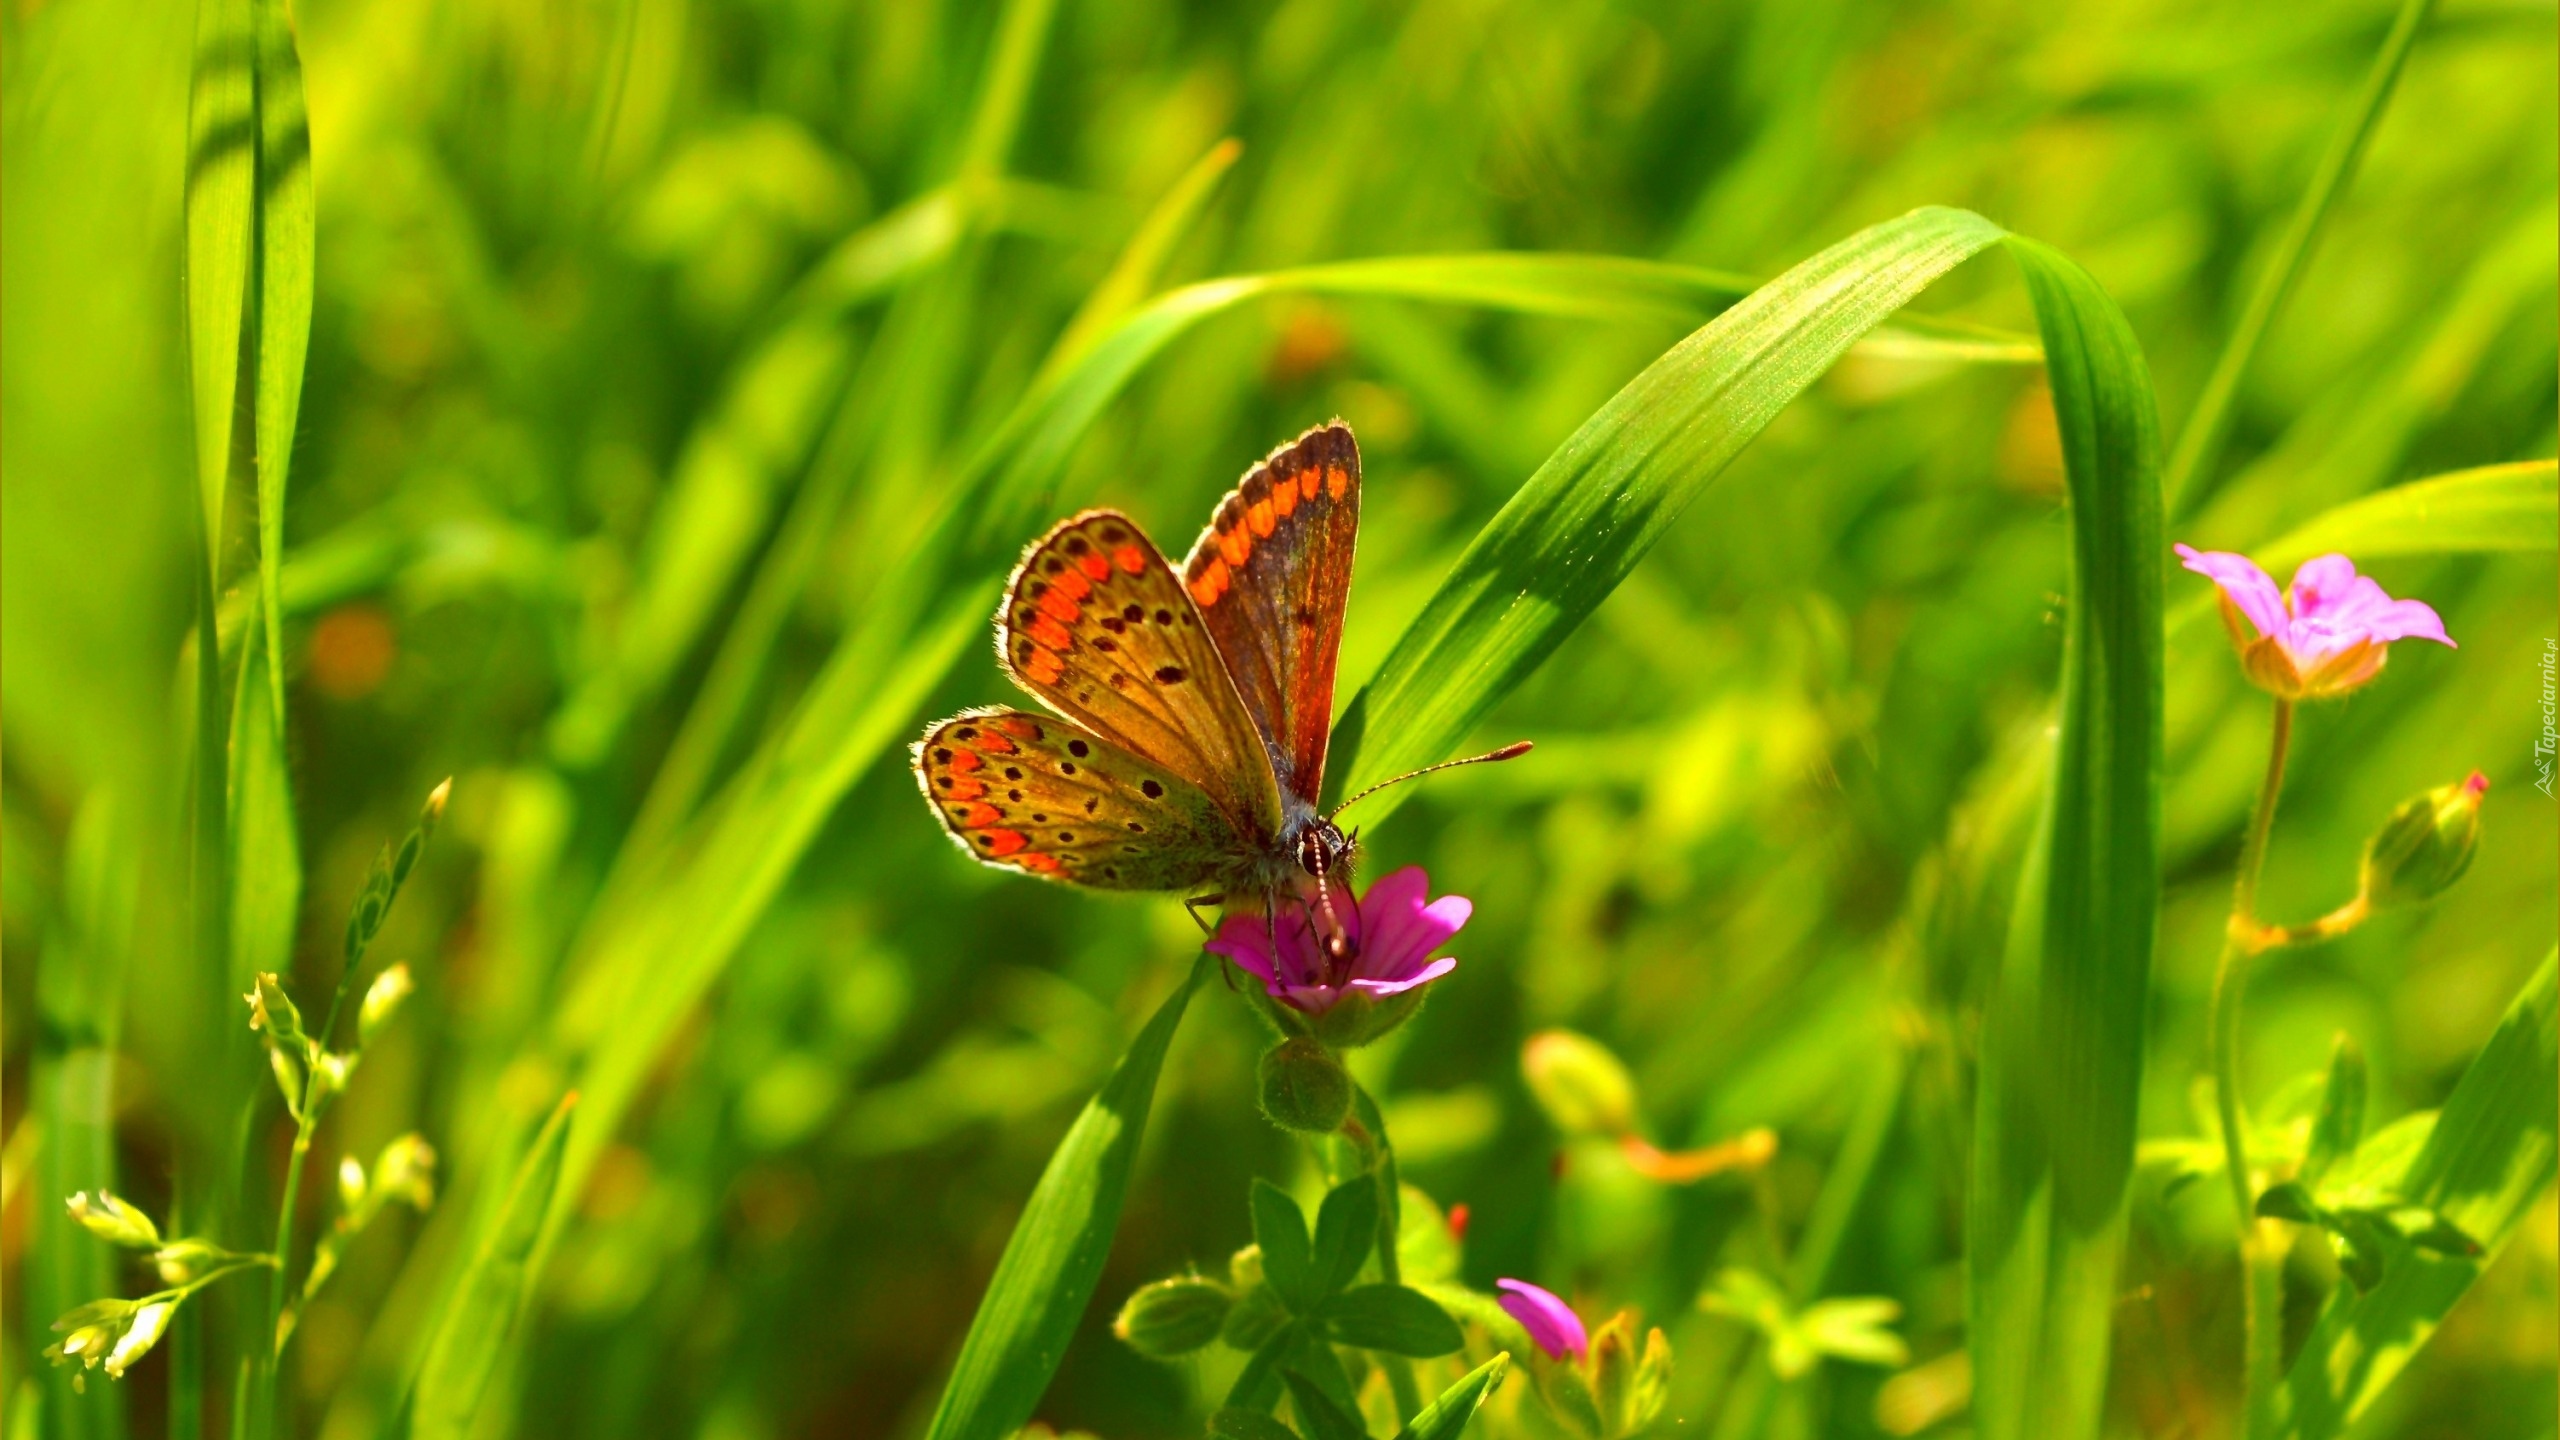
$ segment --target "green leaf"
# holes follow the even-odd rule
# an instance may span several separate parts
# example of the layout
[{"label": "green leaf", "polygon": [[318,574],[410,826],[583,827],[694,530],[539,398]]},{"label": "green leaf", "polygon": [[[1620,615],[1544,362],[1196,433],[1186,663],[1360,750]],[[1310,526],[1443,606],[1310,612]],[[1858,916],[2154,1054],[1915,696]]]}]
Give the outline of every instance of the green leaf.
[{"label": "green leaf", "polygon": [[2302,1224],[2322,1224],[2323,1213],[2305,1187],[2298,1182],[2288,1181],[2271,1186],[2259,1195],[2254,1208],[2259,1217],[2284,1220]]},{"label": "green leaf", "polygon": [[1026,1205],[978,1308],[928,1432],[930,1440],[998,1440],[1026,1423],[1064,1352],[1100,1276],[1125,1195],[1164,1058],[1189,1002],[1211,961],[1203,958],[1156,1011],[1102,1088],[1062,1139]]},{"label": "green leaf", "polygon": [[1372,1284],[1355,1287],[1324,1301],[1316,1315],[1328,1336],[1338,1343],[1415,1358],[1428,1358],[1456,1352],[1465,1342],[1457,1323],[1435,1301],[1413,1289],[1397,1284]]},{"label": "green leaf", "polygon": [[1911,1358],[1906,1342],[1889,1328],[1901,1313],[1899,1303],[1883,1297],[1848,1297],[1818,1301],[1805,1308],[1794,1327],[1811,1347],[1823,1354],[1859,1363],[1895,1368],[1906,1366]]},{"label": "green leaf", "polygon": [[2042,245],[2013,240],[2044,335],[2070,499],[2072,570],[2051,776],[2020,888],[2003,966],[1985,1019],[1968,1224],[1969,1293],[1977,1423],[1986,1440],[2096,1435],[2128,1186],[2132,1173],[2149,969],[2158,901],[2162,698],[2161,543],[2156,422],[2144,358],[2123,316],[2081,269]]},{"label": "green leaf", "polygon": [[[2451,1256],[2415,1248],[2399,1253],[2366,1294],[2334,1294],[2299,1353],[2280,1394],[2282,1436],[2330,1440],[2365,1415],[2505,1244],[2553,1180],[2560,1150],[2555,1144],[2554,1114],[2560,1111],[2560,955],[2546,955],[2454,1090],[2396,1185],[2408,1202],[2430,1210],[2482,1248],[2479,1257]],[[2394,1132],[2385,1130],[2366,1149]]]},{"label": "green leaf", "polygon": [[2296,1176],[2303,1186],[2315,1187],[2340,1157],[2353,1152],[2362,1136],[2366,1090],[2366,1068],[2361,1049],[2350,1035],[2342,1032],[2337,1036],[2319,1110],[2314,1118],[2304,1159]]},{"label": "green leaf", "polygon": [[1309,1296],[1318,1301],[1343,1291],[1359,1273],[1377,1230],[1379,1206],[1378,1184],[1374,1175],[1365,1171],[1331,1190],[1321,1204],[1316,1225],[1309,1272]]},{"label": "green leaf", "polygon": [[1284,1373],[1284,1378],[1301,1430],[1309,1440],[1366,1440],[1365,1431],[1360,1421],[1323,1392],[1319,1385],[1294,1370]]},{"label": "green leaf", "polygon": [[[258,147],[256,228],[257,348],[254,424],[260,576],[269,657],[282,657],[284,519],[310,338],[315,268],[315,222],[310,139],[300,63],[285,0],[255,0]],[[284,687],[280,663],[267,666],[275,714],[284,714]]]},{"label": "green leaf", "polygon": [[408,1400],[406,1434],[413,1440],[464,1440],[506,1348],[509,1335],[531,1288],[532,1262],[560,1178],[576,1093],[561,1099],[519,1162],[503,1203],[485,1220],[481,1238],[425,1347],[424,1358]]},{"label": "green leaf", "polygon": [[1267,1283],[1295,1313],[1306,1314],[1325,1292],[1318,1288],[1315,1263],[1303,1213],[1294,1198],[1267,1181],[1258,1179],[1252,1185],[1250,1207],[1255,1240],[1260,1249]]},{"label": "green leaf", "polygon": [[1499,1385],[1511,1359],[1507,1352],[1498,1354],[1463,1377],[1423,1409],[1399,1435],[1396,1440],[1452,1440],[1462,1432],[1484,1399]]}]

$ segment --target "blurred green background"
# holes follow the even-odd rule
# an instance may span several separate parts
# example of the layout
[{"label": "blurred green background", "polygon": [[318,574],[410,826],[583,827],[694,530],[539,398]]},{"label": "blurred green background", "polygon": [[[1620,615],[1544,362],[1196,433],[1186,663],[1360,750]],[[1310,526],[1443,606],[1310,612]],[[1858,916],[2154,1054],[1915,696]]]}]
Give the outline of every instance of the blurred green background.
[{"label": "blurred green background", "polygon": [[[368,1233],[295,1344],[301,1433],[372,1435],[492,1174],[586,1056],[639,1026],[620,1126],[591,1145],[484,1432],[576,1437],[914,1434],[1048,1148],[1197,948],[1177,905],[1083,896],[973,869],[914,798],[902,737],[948,709],[1012,699],[982,645],[895,720],[900,739],[759,861],[780,887],[734,944],[645,897],[734,773],[777,744],[853,624],[902,596],[895,565],[1160,203],[1227,136],[1242,148],[1152,284],[1352,257],[1518,248],[1632,255],[1766,277],[1858,227],[1928,202],[1968,206],[2078,258],[2132,316],[2174,434],[2392,16],[2388,4],[1961,3],[1074,3],[1018,7],[1011,82],[995,8],[898,0],[312,0],[297,11],[318,199],[317,303],[286,530],[287,755],[304,872],[296,985],[324,995],[367,863],[446,774],[453,808],[375,953],[412,964],[424,992],[334,1116],[328,1142],[360,1155],[418,1128],[445,1156],[442,1208]],[[1987,853],[2053,679],[2065,564],[2058,453],[2037,369],[1913,359],[1870,347],[1782,417],[1486,732],[1540,742],[1528,760],[1437,780],[1368,838],[1370,874],[1415,861],[1479,907],[1423,1017],[1363,1059],[1418,1186],[1470,1211],[1466,1277],[1523,1276],[1667,1327],[1681,1358],[1671,1415],[1708,1424],[1746,1365],[1737,1326],[1694,1309],[1706,1277],[1803,1223],[1857,1116],[1887,1127],[1830,1285],[1898,1299],[1921,1363],[1961,1349],[1960,1227],[1971,1048],[2015,856]],[[5,30],[5,857],[8,1385],[45,1388],[56,1434],[160,1433],[165,1360],[78,1397],[36,1357],[54,1313],[114,1287],[115,1267],[61,1221],[61,1194],[106,1182],[162,1213],[262,1076],[240,1030],[239,982],[191,959],[185,805],[197,585],[181,259],[191,12],[132,0],[15,0]],[[2555,17],[2550,4],[2445,0],[2241,397],[2229,452],[2173,538],[2242,549],[2383,485],[2555,450]],[[2403,646],[2377,685],[2306,713],[2265,889],[2270,914],[2303,919],[2348,898],[2362,838],[2394,802],[2478,766],[2493,779],[2480,861],[2446,902],[2267,966],[2253,989],[2248,1074],[2271,1095],[2352,1029],[2374,1061],[2377,1121],[2438,1102],[2554,936],[2555,823],[2532,764],[2556,578],[2549,553],[2368,566],[2441,610],[2461,649]],[[1574,426],[1695,321],[1530,319],[1387,300],[1250,303],[1176,343],[1073,449],[1059,493],[1125,507],[1176,551],[1251,459],[1331,414],[1358,431],[1369,487],[1339,694],[1349,696],[1476,529]],[[1210,991],[1176,1046],[1111,1267],[1041,1417],[1114,1437],[1193,1434],[1224,1373],[1141,1360],[1109,1338],[1108,1314],[1135,1285],[1246,1243],[1245,1183],[1302,1164],[1251,1106],[1259,1034],[1243,1005]],[[2205,998],[2267,717],[2209,624],[2172,637],[2167,909],[2157,965],[2145,1134],[2192,1135]],[[2239,1309],[2225,1216],[2202,1186],[2135,1208],[2110,1407],[2127,1431],[2212,1436],[2228,1424]],[[2549,1199],[2368,1427],[2408,1437],[2553,1434],[2558,1241]],[[1776,1129],[1766,1180],[1662,1188],[1557,1138],[1521,1086],[1522,1039],[1560,1024],[1600,1037],[1630,1061],[1666,1147]],[[1903,1423],[1879,1369],[1834,1364],[1787,1393],[1766,1434],[1872,1435]],[[1933,311],[2031,330],[2017,287],[1978,266],[1931,293]],[[716,982],[648,1028],[663,957],[692,955]],[[223,585],[255,581],[244,497],[223,540]],[[1879,1056],[1900,1046],[1911,1080],[1878,1100]]]}]

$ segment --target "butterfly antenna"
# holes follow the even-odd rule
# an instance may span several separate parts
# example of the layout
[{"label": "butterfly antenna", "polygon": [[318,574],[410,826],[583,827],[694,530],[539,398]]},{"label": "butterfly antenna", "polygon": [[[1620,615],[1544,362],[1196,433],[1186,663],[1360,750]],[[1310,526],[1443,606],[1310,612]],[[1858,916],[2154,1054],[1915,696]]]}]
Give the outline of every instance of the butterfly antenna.
[{"label": "butterfly antenna", "polygon": [[1442,770],[1475,764],[1507,761],[1528,753],[1534,747],[1532,741],[1522,740],[1482,754],[1439,762],[1416,769],[1369,786],[1341,803],[1326,818],[1330,821],[1367,797],[1387,788]]}]

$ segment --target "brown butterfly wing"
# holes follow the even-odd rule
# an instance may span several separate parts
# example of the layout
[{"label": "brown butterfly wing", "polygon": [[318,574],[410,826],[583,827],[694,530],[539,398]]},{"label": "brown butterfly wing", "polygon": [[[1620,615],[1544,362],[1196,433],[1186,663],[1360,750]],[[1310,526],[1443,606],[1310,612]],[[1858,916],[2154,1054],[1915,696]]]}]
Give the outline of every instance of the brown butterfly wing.
[{"label": "brown butterfly wing", "polygon": [[1135,523],[1113,510],[1090,510],[1062,522],[1027,551],[1012,580],[996,626],[1000,661],[1022,689],[1106,741],[1205,794],[1248,845],[1268,852],[1278,835],[1281,815],[1278,786],[1260,736],[1201,617],[1160,551]]},{"label": "brown butterfly wing", "polygon": [[1310,430],[1254,467],[1223,500],[1182,566],[1186,588],[1232,674],[1245,706],[1265,740],[1281,787],[1311,808],[1318,802],[1330,730],[1337,651],[1353,564],[1360,496],[1360,457],[1350,429],[1338,420]]},{"label": "brown butterfly wing", "polygon": [[968,711],[931,727],[914,749],[914,769],[924,794],[954,840],[984,864],[1045,878],[1110,890],[1165,891],[1217,886],[1249,857],[1245,840],[1201,787],[1066,720],[1012,709]]}]

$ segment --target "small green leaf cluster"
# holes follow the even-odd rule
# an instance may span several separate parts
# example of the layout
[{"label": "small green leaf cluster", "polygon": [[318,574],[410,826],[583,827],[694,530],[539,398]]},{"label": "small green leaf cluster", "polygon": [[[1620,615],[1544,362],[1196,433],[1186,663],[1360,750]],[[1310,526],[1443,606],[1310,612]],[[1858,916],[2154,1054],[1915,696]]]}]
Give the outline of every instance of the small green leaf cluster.
[{"label": "small green leaf cluster", "polygon": [[1807,1373],[1825,1358],[1898,1369],[1910,1363],[1906,1342],[1889,1328],[1900,1316],[1900,1304],[1886,1297],[1843,1297],[1818,1300],[1797,1309],[1779,1284],[1757,1271],[1738,1267],[1722,1270],[1699,1299],[1700,1309],[1741,1321],[1763,1335],[1770,1369],[1782,1380],[1793,1380]]},{"label": "small green leaf cluster", "polygon": [[1226,1410],[1252,1413],[1238,1433],[1275,1434],[1268,1412],[1284,1392],[1309,1440],[1361,1435],[1355,1370],[1366,1373],[1367,1354],[1424,1359],[1456,1353],[1464,1344],[1463,1332],[1441,1305],[1423,1292],[1388,1278],[1363,1279],[1380,1247],[1395,1239],[1382,1233],[1381,1180],[1375,1171],[1362,1171],[1332,1188],[1322,1200],[1311,1231],[1299,1203],[1268,1181],[1255,1181],[1250,1204],[1255,1243],[1234,1255],[1225,1281],[1194,1274],[1157,1281],[1132,1294],[1115,1323],[1115,1334],[1143,1354],[1169,1359],[1221,1343],[1250,1356],[1226,1401]]},{"label": "small green leaf cluster", "polygon": [[2343,1033],[2338,1038],[2302,1158],[2292,1177],[2261,1191],[2254,1207],[2257,1217],[2316,1226],[2328,1235],[2342,1272],[2360,1293],[2369,1293],[2380,1283],[2395,1250],[2409,1247],[2446,1256],[2474,1258],[2484,1253],[2481,1244],[2446,1216],[2399,1194],[2393,1159],[2401,1145],[2381,1143],[2401,1126],[2376,1137],[2374,1146],[2360,1148],[2367,1086],[2362,1050]]}]

